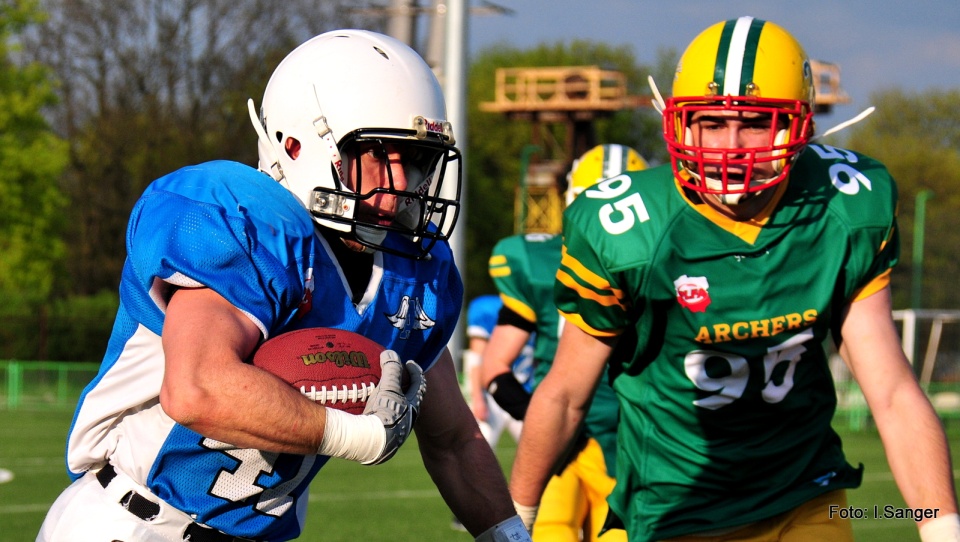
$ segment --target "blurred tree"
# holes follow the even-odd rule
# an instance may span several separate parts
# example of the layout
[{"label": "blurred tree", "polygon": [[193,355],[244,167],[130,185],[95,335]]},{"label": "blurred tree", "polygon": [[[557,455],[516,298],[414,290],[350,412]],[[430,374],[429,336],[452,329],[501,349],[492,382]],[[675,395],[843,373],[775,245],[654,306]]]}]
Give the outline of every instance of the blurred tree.
[{"label": "blurred tree", "polygon": [[[466,205],[465,241],[467,260],[463,272],[466,277],[466,295],[468,299],[495,291],[487,273],[487,260],[494,245],[499,239],[514,233],[514,194],[519,182],[522,149],[531,142],[532,127],[528,121],[508,121],[502,114],[480,111],[479,103],[494,100],[495,69],[507,67],[596,66],[606,70],[618,70],[626,75],[629,95],[648,95],[647,75],[652,73],[661,86],[672,79],[678,55],[672,48],[658,51],[657,65],[652,67],[639,64],[630,48],[625,46],[615,47],[599,42],[573,41],[568,43],[542,44],[529,50],[521,50],[505,44],[499,44],[484,50],[472,58],[468,80],[468,141],[470,146],[467,161],[468,191]],[[662,162],[667,156],[662,140],[660,117],[650,108],[620,111],[595,123],[597,141],[621,143],[635,148],[652,163]],[[565,135],[558,125],[554,137],[562,143]]]},{"label": "blurred tree", "polygon": [[931,190],[934,196],[927,201],[926,208],[922,308],[951,309],[960,308],[960,291],[944,286],[953,277],[960,276],[960,260],[956,255],[960,242],[960,193],[957,189],[960,184],[960,89],[927,91],[920,93],[908,93],[898,89],[890,89],[874,93],[870,101],[877,106],[877,111],[861,123],[851,128],[845,146],[876,158],[883,162],[897,181],[900,194],[901,264],[895,268],[892,281],[895,308],[909,308],[911,294],[913,239],[915,229],[916,195],[924,190]]},{"label": "blurred tree", "polygon": [[26,36],[24,43],[29,57],[51,66],[61,82],[61,102],[52,115],[58,130],[70,143],[70,163],[61,185],[71,203],[66,241],[72,268],[65,289],[72,293],[86,295],[116,288],[125,255],[124,234],[130,208],[147,184],[159,176],[184,166],[212,159],[229,159],[256,164],[255,134],[249,124],[246,99],[253,96],[257,105],[274,66],[294,47],[315,34],[335,27],[358,26],[342,8],[351,2],[319,2],[300,0],[279,3],[266,0],[208,0],[197,2],[170,2],[163,0],[71,0],[41,0],[50,17]]},{"label": "blurred tree", "polygon": [[[256,164],[256,141],[247,113],[247,97],[259,100],[274,66],[294,47],[314,35],[336,27],[383,27],[384,20],[349,15],[350,1],[209,0],[181,2],[158,0],[0,0],[0,73],[0,214],[0,294],[9,310],[7,289],[37,302],[14,313],[0,313],[0,358],[94,360],[102,356],[118,301],[117,286],[125,254],[124,235],[130,209],[145,186],[155,178],[186,165],[219,158]],[[8,59],[12,45],[16,45],[16,67]],[[55,304],[48,300],[50,291],[57,292]],[[44,118],[62,139],[52,135]]]},{"label": "blurred tree", "polygon": [[67,201],[58,186],[58,179],[67,161],[67,144],[55,135],[41,112],[56,102],[56,96],[50,71],[36,62],[21,61],[20,37],[27,26],[41,18],[35,1],[0,0],[0,195],[0,296],[4,301],[4,311],[21,310],[33,312],[52,295],[55,279],[63,274],[65,250],[61,238]]}]

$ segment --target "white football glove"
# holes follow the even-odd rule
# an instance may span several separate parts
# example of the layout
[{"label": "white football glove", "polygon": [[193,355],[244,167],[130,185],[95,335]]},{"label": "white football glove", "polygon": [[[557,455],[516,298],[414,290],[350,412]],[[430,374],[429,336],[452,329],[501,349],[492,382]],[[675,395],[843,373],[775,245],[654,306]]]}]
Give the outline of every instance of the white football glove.
[{"label": "white football glove", "polygon": [[[376,417],[383,425],[385,432],[385,445],[380,454],[372,460],[361,462],[366,465],[373,465],[383,463],[392,457],[410,434],[419,413],[420,405],[426,390],[426,383],[421,366],[413,361],[408,361],[402,366],[399,357],[393,350],[386,350],[381,355],[381,364],[382,372],[379,384],[367,402],[363,415]],[[410,386],[405,394],[401,387],[403,368],[410,377]]]},{"label": "white football glove", "polygon": [[[326,411],[327,417],[323,438],[317,454],[343,458],[359,462],[365,465],[375,465],[385,462],[393,456],[412,431],[427,386],[421,367],[411,360],[402,365],[398,354],[392,350],[385,350],[381,355],[381,376],[379,384],[368,399],[362,415],[355,415],[330,408]],[[410,385],[406,393],[402,392],[401,379],[405,368],[410,378]]]}]

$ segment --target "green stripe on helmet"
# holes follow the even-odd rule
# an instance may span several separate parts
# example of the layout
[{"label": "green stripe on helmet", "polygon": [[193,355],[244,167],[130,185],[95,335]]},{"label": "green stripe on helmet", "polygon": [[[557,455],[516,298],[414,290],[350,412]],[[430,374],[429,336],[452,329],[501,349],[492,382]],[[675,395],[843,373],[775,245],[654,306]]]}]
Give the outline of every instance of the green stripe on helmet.
[{"label": "green stripe on helmet", "polygon": [[737,20],[727,20],[722,30],[718,48],[713,81],[718,85],[718,89],[724,88],[726,66],[734,29],[736,25]]},{"label": "green stripe on helmet", "polygon": [[746,95],[747,91],[746,84],[754,81],[754,74],[757,52],[761,33],[766,22],[755,18],[751,23],[744,49],[743,62],[743,66],[741,72],[740,95]]}]

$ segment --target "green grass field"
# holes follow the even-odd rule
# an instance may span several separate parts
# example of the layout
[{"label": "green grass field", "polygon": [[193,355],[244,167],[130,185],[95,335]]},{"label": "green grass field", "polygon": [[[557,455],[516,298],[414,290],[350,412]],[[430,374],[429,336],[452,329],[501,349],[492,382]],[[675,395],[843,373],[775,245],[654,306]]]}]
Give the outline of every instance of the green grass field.
[{"label": "green grass field", "polygon": [[[396,542],[433,540],[470,541],[471,536],[450,529],[451,515],[422,466],[415,443],[410,442],[387,464],[376,467],[365,467],[345,461],[332,461],[314,482],[310,492],[310,514],[301,540],[330,542],[363,540]],[[0,542],[33,541],[48,507],[68,482],[62,460],[65,434],[70,422],[71,413],[62,411],[0,411],[0,467],[14,473],[14,480],[0,485]],[[863,487],[849,493],[850,506],[860,508],[890,505],[902,507],[903,502],[895,486],[875,431],[867,429],[861,432],[842,432],[849,461],[854,464],[862,463],[867,467]],[[906,541],[918,539],[912,520],[863,519],[853,521],[857,541]],[[506,467],[512,462],[516,445],[505,435],[496,452]],[[954,464],[960,466],[960,424],[954,422],[949,428]]]}]

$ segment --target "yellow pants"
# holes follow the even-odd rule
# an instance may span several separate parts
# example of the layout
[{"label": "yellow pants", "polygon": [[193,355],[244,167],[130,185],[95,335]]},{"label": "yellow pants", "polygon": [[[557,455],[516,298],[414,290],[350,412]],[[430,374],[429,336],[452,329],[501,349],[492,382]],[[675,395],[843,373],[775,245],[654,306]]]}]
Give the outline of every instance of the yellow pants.
[{"label": "yellow pants", "polygon": [[788,512],[738,528],[720,535],[687,535],[670,539],[664,542],[847,542],[853,542],[852,526],[850,520],[831,513],[830,509],[832,505],[842,509],[847,507],[846,490],[837,490],[820,496]]},{"label": "yellow pants", "polygon": [[542,496],[532,535],[533,542],[577,542],[581,540],[599,542],[627,542],[626,532],[622,530],[610,530],[600,537],[599,532],[604,523],[609,509],[606,499],[615,485],[615,480],[608,476],[602,451],[596,440],[591,438],[573,461],[558,475],[551,478]]}]

